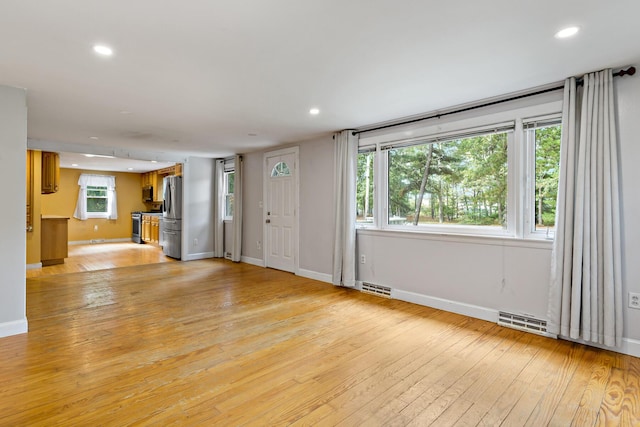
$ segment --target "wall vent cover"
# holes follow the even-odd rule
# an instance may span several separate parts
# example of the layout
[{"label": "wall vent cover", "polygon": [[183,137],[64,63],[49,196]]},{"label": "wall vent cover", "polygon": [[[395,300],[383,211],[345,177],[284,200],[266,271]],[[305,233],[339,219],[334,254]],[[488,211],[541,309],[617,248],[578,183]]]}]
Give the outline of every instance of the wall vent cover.
[{"label": "wall vent cover", "polygon": [[499,311],[498,320],[499,325],[533,333],[550,337],[554,337],[556,336],[548,332],[547,327],[547,321],[528,316],[505,312]]},{"label": "wall vent cover", "polygon": [[362,292],[387,298],[391,298],[391,288],[366,282],[362,282]]}]

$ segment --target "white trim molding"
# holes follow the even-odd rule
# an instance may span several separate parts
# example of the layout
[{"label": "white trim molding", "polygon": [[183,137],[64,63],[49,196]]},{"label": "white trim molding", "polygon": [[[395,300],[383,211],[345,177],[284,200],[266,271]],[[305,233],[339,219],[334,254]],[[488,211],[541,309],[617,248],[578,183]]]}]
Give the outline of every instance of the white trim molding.
[{"label": "white trim molding", "polygon": [[303,277],[315,280],[332,284],[332,278],[331,274],[315,272],[310,270],[302,269],[298,269],[297,275]]},{"label": "white trim molding", "polygon": [[[449,300],[401,290],[392,289],[391,294],[391,298],[442,310],[497,323],[498,319],[498,310],[491,309],[484,307]],[[608,347],[603,345],[599,345],[581,340],[575,340],[560,336],[559,339],[594,347],[636,357],[640,357],[640,340],[628,338],[623,338],[621,347]]]},{"label": "white trim molding", "polygon": [[115,243],[132,242],[132,240],[129,236],[128,238],[105,239],[96,239],[76,241],[70,241],[69,240],[68,245],[81,245],[96,244],[111,243]]},{"label": "white trim molding", "polygon": [[264,260],[245,256],[241,256],[241,262],[265,268],[265,264]]},{"label": "white trim molding", "polygon": [[39,263],[29,264],[26,265],[26,270],[30,270],[42,268],[42,264],[40,261]]},{"label": "white trim molding", "polygon": [[392,298],[404,301],[434,308],[496,323],[498,320],[498,310],[490,309],[483,307],[425,295],[407,291],[392,289],[391,294]]},{"label": "white trim molding", "polygon": [[192,254],[188,254],[181,260],[184,261],[191,261],[205,259],[214,258],[214,252],[212,251],[210,252],[205,252]]},{"label": "white trim molding", "polygon": [[577,343],[598,348],[636,357],[640,358],[640,340],[637,340],[629,338],[622,338],[622,347],[609,347],[591,342],[586,341],[578,339],[573,339],[563,336],[558,337],[563,340]]},{"label": "white trim molding", "polygon": [[1,323],[0,324],[0,338],[9,336],[16,335],[28,332],[28,322],[26,318],[25,319]]}]

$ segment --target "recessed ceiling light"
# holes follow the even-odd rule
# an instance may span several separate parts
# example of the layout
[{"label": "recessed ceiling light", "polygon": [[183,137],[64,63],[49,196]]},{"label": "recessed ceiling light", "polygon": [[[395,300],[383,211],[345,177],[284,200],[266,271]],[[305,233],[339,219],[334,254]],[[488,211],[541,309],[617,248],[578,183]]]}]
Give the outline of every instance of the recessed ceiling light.
[{"label": "recessed ceiling light", "polygon": [[311,108],[309,111],[310,114],[313,115],[318,115],[320,111],[318,108]]},{"label": "recessed ceiling light", "polygon": [[134,168],[131,167],[127,168],[127,170],[132,171],[133,169]]},{"label": "recessed ceiling light", "polygon": [[113,50],[109,47],[104,45],[94,45],[93,48],[94,52],[104,56],[110,56],[113,54]]},{"label": "recessed ceiling light", "polygon": [[85,157],[89,157],[90,158],[94,157],[103,158],[115,158],[114,156],[104,155],[88,154],[84,154]]},{"label": "recessed ceiling light", "polygon": [[157,163],[157,161],[155,160],[151,160],[151,163]]},{"label": "recessed ceiling light", "polygon": [[100,139],[99,138],[95,136],[90,136],[89,139],[96,140]]},{"label": "recessed ceiling light", "polygon": [[74,163],[70,166],[74,167],[78,167],[79,165],[75,163]]},{"label": "recessed ceiling light", "polygon": [[559,31],[555,34],[555,38],[559,38],[559,39],[571,37],[575,35],[579,32],[579,27],[575,26],[571,26],[573,27],[568,27],[563,29]]}]

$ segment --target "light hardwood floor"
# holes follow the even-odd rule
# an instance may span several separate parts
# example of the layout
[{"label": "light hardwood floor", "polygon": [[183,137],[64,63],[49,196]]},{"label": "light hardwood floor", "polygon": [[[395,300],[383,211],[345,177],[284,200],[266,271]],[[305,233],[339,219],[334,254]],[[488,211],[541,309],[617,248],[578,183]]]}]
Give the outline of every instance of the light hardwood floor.
[{"label": "light hardwood floor", "polygon": [[491,323],[399,301],[383,299],[273,270],[219,260],[176,262],[38,277],[27,280],[27,309],[30,333],[0,339],[0,425],[208,425],[319,425],[323,426],[432,425],[547,426],[640,425],[640,359],[500,327]]},{"label": "light hardwood floor", "polygon": [[160,247],[150,244],[139,244],[131,242],[109,243],[81,245],[68,245],[68,256],[63,264],[54,265],[26,270],[26,277],[29,278],[74,272],[91,271],[138,265],[142,265],[176,261],[171,258],[165,256]]}]

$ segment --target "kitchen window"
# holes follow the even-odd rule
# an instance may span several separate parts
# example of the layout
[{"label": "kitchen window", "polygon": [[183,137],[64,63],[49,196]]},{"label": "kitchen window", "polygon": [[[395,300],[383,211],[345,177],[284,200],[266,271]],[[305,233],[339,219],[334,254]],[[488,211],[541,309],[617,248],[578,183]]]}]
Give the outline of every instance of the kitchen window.
[{"label": "kitchen window", "polygon": [[87,186],[87,197],[86,195],[87,213],[90,214],[97,214],[101,216],[108,214],[108,207],[107,186]]},{"label": "kitchen window", "polygon": [[115,176],[100,175],[81,174],[78,181],[79,188],[78,198],[74,217],[81,220],[85,220],[91,218],[117,219],[117,204],[115,182]]}]

